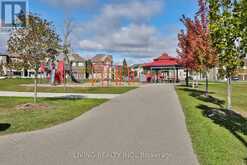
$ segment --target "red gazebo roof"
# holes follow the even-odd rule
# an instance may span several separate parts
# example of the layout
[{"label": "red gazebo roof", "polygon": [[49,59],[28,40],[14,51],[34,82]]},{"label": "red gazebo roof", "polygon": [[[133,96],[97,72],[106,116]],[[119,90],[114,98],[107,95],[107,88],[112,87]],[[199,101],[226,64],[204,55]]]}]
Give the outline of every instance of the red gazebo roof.
[{"label": "red gazebo roof", "polygon": [[173,66],[178,65],[177,59],[168,55],[168,54],[165,53],[163,54],[159,57],[153,60],[153,62],[147,63],[142,66],[144,67],[162,67]]}]

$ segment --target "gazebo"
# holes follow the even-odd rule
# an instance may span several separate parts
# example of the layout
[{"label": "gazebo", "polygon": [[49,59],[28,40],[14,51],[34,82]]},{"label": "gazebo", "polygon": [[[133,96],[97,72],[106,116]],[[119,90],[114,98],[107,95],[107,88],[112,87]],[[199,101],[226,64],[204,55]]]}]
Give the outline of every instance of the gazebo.
[{"label": "gazebo", "polygon": [[150,82],[179,82],[179,70],[182,69],[182,66],[178,64],[178,59],[170,56],[166,53],[165,53],[160,56],[152,61],[152,62],[144,64],[143,67],[146,74],[147,81]]}]

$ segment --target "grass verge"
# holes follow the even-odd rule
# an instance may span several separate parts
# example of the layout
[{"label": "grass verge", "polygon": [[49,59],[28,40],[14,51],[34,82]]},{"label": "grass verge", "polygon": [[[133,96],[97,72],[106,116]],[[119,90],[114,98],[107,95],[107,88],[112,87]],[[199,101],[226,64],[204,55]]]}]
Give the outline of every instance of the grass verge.
[{"label": "grass verge", "polygon": [[197,90],[181,86],[176,89],[185,113],[187,127],[192,139],[193,147],[198,157],[200,164],[205,165],[247,165],[247,118],[243,115],[247,110],[247,84],[233,84],[233,99],[234,111],[227,111],[224,109],[226,102],[226,85],[222,83],[210,85],[210,97],[206,98],[203,96],[204,92],[202,88]]},{"label": "grass verge", "polygon": [[3,135],[12,133],[32,131],[34,130],[41,129],[53,126],[73,119],[88,111],[94,107],[100,105],[108,100],[102,99],[76,99],[72,100],[58,99],[39,99],[39,104],[45,104],[49,106],[49,108],[45,110],[38,110],[40,109],[26,111],[24,110],[20,110],[16,109],[16,106],[19,105],[32,102],[32,98],[22,98],[4,97],[0,97],[0,135]]},{"label": "grass verge", "polygon": [[[134,89],[138,88],[136,87],[95,87],[91,88],[81,87],[67,87],[65,92],[64,87],[38,87],[38,92],[58,93],[83,93],[102,94],[122,94]],[[33,84],[33,80],[31,79],[3,79],[5,80],[0,80],[0,91],[7,91],[26,92],[32,92],[34,91],[33,87],[20,86],[23,84]]]}]

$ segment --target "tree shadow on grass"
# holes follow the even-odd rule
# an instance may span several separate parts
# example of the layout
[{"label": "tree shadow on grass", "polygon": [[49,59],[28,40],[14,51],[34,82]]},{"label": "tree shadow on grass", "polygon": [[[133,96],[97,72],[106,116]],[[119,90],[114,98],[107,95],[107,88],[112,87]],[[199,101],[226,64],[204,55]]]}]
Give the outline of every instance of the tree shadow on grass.
[{"label": "tree shadow on grass", "polygon": [[5,123],[0,123],[0,132],[1,132],[5,131],[11,127],[11,124]]},{"label": "tree shadow on grass", "polygon": [[[187,92],[191,92],[203,95],[204,93],[205,95],[205,91],[204,90],[196,89],[185,87],[186,88],[181,88],[179,89]],[[215,94],[215,92],[209,92],[209,94]],[[181,87],[182,87],[182,86],[181,85]]]},{"label": "tree shadow on grass", "polygon": [[[181,84],[178,86],[187,88],[189,87],[192,88],[193,86],[191,81],[189,84],[189,86],[188,86],[184,84]],[[203,86],[205,84],[199,83],[198,86]]]},{"label": "tree shadow on grass", "polygon": [[243,165],[247,165],[247,159],[246,157],[243,161]]},{"label": "tree shadow on grass", "polygon": [[[189,95],[205,103],[210,103],[215,105],[219,108],[211,107],[207,105],[201,104],[197,106],[202,112],[203,116],[204,116],[210,119],[216,124],[228,130],[233,135],[247,148],[247,143],[246,139],[243,138],[243,135],[247,136],[247,118],[243,117],[242,115],[235,112],[224,109],[225,101],[214,97],[210,95],[207,97],[204,96],[205,92],[200,90],[187,88],[182,88],[180,89],[189,92]],[[242,161],[247,165],[247,158],[246,158]],[[216,94],[212,92],[211,92],[208,94]]]},{"label": "tree shadow on grass", "polygon": [[[211,107],[202,104],[196,107],[202,110],[202,114],[206,117],[210,119],[216,124],[220,126],[225,128],[233,135],[247,148],[247,142],[245,138],[242,137],[247,135],[247,118],[246,118],[239,114],[233,111],[231,111],[224,109],[219,109]],[[246,158],[244,159],[243,160],[243,165],[247,165],[247,158]],[[244,134],[242,136],[241,137],[240,133]]]},{"label": "tree shadow on grass", "polygon": [[[189,95],[201,101],[214,104],[219,106],[220,108],[224,108],[225,102],[225,101],[214,97],[210,95],[207,98],[205,95],[205,91],[200,90],[196,89],[182,88],[181,90],[188,92],[189,92]],[[209,92],[209,94],[216,94],[213,92]]]},{"label": "tree shadow on grass", "polygon": [[202,114],[206,117],[210,119],[216,124],[227,129],[228,130],[247,148],[247,141],[239,134],[242,133],[243,135],[247,135],[247,119],[241,115],[233,111],[211,107],[204,105],[202,105],[202,104],[196,107],[202,110]]},{"label": "tree shadow on grass", "polygon": [[71,100],[81,100],[85,99],[85,97],[80,95],[67,95],[65,96],[60,97],[48,98],[43,98],[43,100],[59,101],[62,100],[60,101]]},{"label": "tree shadow on grass", "polygon": [[208,97],[204,96],[204,91],[203,93],[197,92],[191,92],[190,95],[191,96],[199,100],[207,103],[211,103],[216,105],[220,107],[220,108],[224,108],[225,102],[225,101],[214,97],[210,95]]}]

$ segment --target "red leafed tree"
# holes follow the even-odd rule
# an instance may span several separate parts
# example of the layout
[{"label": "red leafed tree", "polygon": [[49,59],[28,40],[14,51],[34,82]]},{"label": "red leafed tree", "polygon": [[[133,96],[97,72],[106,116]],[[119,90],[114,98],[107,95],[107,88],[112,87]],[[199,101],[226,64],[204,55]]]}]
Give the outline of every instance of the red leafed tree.
[{"label": "red leafed tree", "polygon": [[199,8],[199,10],[193,20],[184,16],[181,20],[185,26],[186,30],[186,33],[183,31],[180,32],[178,36],[179,44],[178,43],[179,48],[178,50],[179,60],[184,67],[193,71],[200,72],[204,73],[206,76],[206,90],[205,95],[208,96],[208,75],[209,71],[217,65],[218,59],[217,52],[212,43],[209,31],[207,18],[208,10],[206,0],[198,0]]},{"label": "red leafed tree", "polygon": [[177,50],[179,63],[185,67],[186,69],[186,84],[188,87],[189,83],[188,72],[195,71],[197,72],[199,69],[198,63],[196,63],[195,53],[194,55],[196,44],[197,44],[196,39],[197,36],[195,35],[194,24],[193,20],[189,19],[191,18],[186,18],[184,15],[181,20],[181,21],[184,25],[186,29],[186,32],[185,30],[181,30],[181,31],[178,35],[179,44],[178,45],[179,48]]}]

